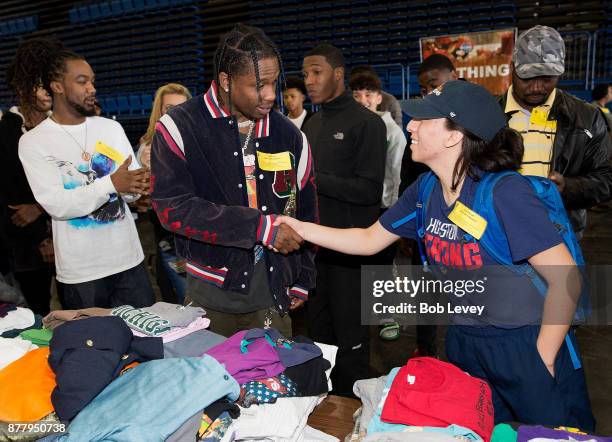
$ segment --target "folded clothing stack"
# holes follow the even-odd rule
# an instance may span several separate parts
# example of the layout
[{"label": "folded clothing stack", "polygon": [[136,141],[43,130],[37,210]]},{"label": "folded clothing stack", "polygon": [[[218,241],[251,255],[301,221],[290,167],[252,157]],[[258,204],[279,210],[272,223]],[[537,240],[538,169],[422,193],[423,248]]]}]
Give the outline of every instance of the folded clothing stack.
[{"label": "folded clothing stack", "polygon": [[489,440],[493,426],[492,404],[489,387],[477,378],[473,378],[450,364],[431,358],[412,358],[405,367],[392,369],[388,375],[374,379],[358,380],[354,386],[354,392],[362,401],[361,411],[355,415],[355,427],[351,435],[347,436],[347,441],[389,441],[396,440],[459,441],[463,442]]},{"label": "folded clothing stack", "polygon": [[[323,434],[307,426],[307,419],[317,405],[324,399],[325,393],[316,396],[294,397],[279,397],[275,403],[267,403],[247,408],[240,407],[240,417],[236,419],[230,429],[234,436],[235,440],[246,440],[287,441],[322,440],[331,441],[336,439],[332,436]],[[326,360],[329,364],[329,368],[324,373],[328,381],[335,362],[337,347],[324,344],[317,343],[315,344],[321,351],[321,358]],[[327,388],[331,389],[331,385],[326,383]],[[299,382],[295,382],[299,390]]]},{"label": "folded clothing stack", "polygon": [[164,342],[171,342],[196,331],[207,328],[210,324],[210,320],[202,317],[206,312],[201,307],[184,306],[162,302],[158,302],[149,307],[139,308],[135,308],[129,305],[120,306],[112,309],[111,315],[119,317],[125,321],[127,325],[131,328],[135,336],[144,336],[161,337]]},{"label": "folded clothing stack", "polygon": [[494,425],[494,414],[491,391],[486,381],[471,376],[452,364],[428,357],[410,359],[406,365],[400,369],[394,380],[384,405],[381,418],[385,422],[421,426],[444,427],[453,424],[472,429],[486,441],[490,439]]}]

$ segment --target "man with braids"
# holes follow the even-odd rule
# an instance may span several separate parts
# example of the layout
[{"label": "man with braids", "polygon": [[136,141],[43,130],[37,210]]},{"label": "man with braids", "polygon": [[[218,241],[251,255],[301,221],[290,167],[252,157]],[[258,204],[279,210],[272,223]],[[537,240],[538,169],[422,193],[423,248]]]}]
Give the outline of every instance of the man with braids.
[{"label": "man with braids", "polygon": [[35,127],[47,117],[47,113],[51,108],[51,97],[42,86],[42,67],[38,59],[38,54],[57,47],[57,43],[51,40],[33,39],[23,43],[18,49],[6,72],[7,83],[14,91],[18,104],[5,113],[0,123],[0,162],[3,166],[0,184],[1,199],[5,205],[2,209],[1,230],[5,236],[6,252],[13,273],[30,308],[36,313],[44,316],[48,313],[51,294],[51,282],[53,275],[53,245],[48,224],[49,218],[40,205],[36,203],[18,156],[18,143],[23,134]]},{"label": "man with braids", "polygon": [[311,156],[306,138],[285,116],[273,110],[282,65],[276,46],[260,29],[239,24],[222,37],[214,57],[214,79],[206,93],[170,110],[158,122],[152,148],[152,204],[162,224],[175,234],[176,252],[186,260],[187,279],[186,302],[205,307],[213,331],[227,336],[241,329],[272,326],[288,337],[292,334],[288,311],[301,306],[315,282],[314,255],[312,248],[300,248],[302,240],[290,227],[274,225],[275,215],[292,213],[298,219],[317,221],[318,216]]},{"label": "man with braids", "polygon": [[44,89],[53,95],[53,115],[22,136],[19,142],[19,155],[35,198],[52,219],[57,279],[64,284],[64,307],[71,309],[90,307],[111,307],[127,304],[137,307],[150,306],[154,301],[154,295],[143,262],[144,256],[134,221],[126,204],[148,189],[148,174],[139,167],[130,144],[121,126],[115,121],[95,116],[95,99],[94,74],[90,66],[82,56],[60,46],[39,52],[37,60],[42,67],[41,82]]},{"label": "man with braids", "polygon": [[[302,127],[312,145],[316,170],[317,188],[320,205],[321,223],[339,228],[368,226],[378,218],[382,199],[387,146],[385,125],[381,118],[355,101],[350,91],[345,90],[344,78],[345,68],[342,53],[333,45],[323,44],[308,52],[303,61],[304,82],[312,103],[321,105],[321,109]],[[361,265],[368,263],[361,257],[356,257],[321,248],[317,257],[317,287],[307,306],[306,319],[310,337],[321,342],[338,345],[339,349],[332,377],[335,394],[352,395],[354,381],[368,377],[369,367],[369,328],[361,325],[360,302]]]}]

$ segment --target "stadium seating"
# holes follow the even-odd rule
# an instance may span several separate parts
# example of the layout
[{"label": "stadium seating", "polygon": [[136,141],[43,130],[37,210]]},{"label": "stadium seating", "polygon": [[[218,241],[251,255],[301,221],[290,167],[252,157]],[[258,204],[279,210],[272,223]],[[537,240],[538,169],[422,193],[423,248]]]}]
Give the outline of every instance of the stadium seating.
[{"label": "stadium seating", "polygon": [[[527,0],[388,0],[230,0],[208,3],[204,0],[92,0],[33,2],[5,0],[0,15],[0,70],[4,70],[20,41],[31,35],[56,35],[69,47],[85,56],[96,72],[98,96],[105,115],[115,115],[125,127],[131,140],[137,140],[145,129],[155,90],[166,82],[180,82],[195,92],[202,92],[211,76],[212,55],[220,35],[233,23],[240,21],[262,27],[280,47],[286,73],[300,73],[304,52],[321,42],[332,42],[343,51],[349,68],[359,64],[371,64],[379,73],[384,89],[402,99],[419,94],[416,69],[420,62],[419,39],[426,36],[515,27],[521,30],[539,23],[554,26],[561,30],[567,45],[566,73],[560,86],[586,99],[590,97],[590,89],[599,82],[612,82],[612,0],[559,2],[554,0],[531,1]],[[5,83],[0,82],[0,108],[6,109],[15,99]]]}]

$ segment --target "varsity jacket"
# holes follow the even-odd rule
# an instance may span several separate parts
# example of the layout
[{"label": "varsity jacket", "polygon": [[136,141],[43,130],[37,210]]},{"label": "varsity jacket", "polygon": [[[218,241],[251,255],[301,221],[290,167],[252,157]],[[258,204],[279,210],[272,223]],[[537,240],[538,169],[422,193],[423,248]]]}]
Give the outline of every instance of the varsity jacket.
[{"label": "varsity jacket", "polygon": [[[249,208],[241,146],[236,119],[217,100],[217,87],[213,81],[207,92],[173,109],[159,120],[152,144],[151,179],[152,205],[164,227],[174,233],[177,254],[186,260],[186,270],[192,276],[226,290],[248,294],[250,280],[254,266],[253,246],[273,244],[277,229],[272,225],[276,214],[291,214],[302,221],[319,222],[311,152],[306,137],[283,115],[274,111],[256,122],[253,135],[255,144],[258,209]],[[291,296],[306,299],[309,291],[315,284],[314,250],[308,246],[286,256],[264,248],[269,286],[276,306],[280,313],[287,312]]]}]

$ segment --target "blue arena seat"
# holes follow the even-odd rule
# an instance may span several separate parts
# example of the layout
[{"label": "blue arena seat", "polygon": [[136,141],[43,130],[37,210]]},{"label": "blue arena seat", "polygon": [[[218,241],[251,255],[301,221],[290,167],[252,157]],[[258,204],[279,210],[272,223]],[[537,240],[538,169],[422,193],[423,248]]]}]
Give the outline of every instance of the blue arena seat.
[{"label": "blue arena seat", "polygon": [[151,111],[153,102],[153,96],[150,94],[142,93],[141,98],[142,108],[145,113],[149,113]]},{"label": "blue arena seat", "polygon": [[89,7],[87,6],[80,6],[78,9],[79,18],[79,22],[86,22],[90,20],[90,16]]},{"label": "blue arena seat", "polygon": [[104,100],[104,104],[103,109],[107,114],[116,114],[118,110],[118,106],[117,101],[114,97],[108,97]]},{"label": "blue arena seat", "polygon": [[132,0],[133,8],[135,12],[141,12],[145,10],[146,9],[145,0]]},{"label": "blue arena seat", "polygon": [[94,3],[94,4],[89,5],[89,11],[90,17],[92,21],[100,20],[102,17],[102,15],[100,11],[100,7],[99,5]]},{"label": "blue arena seat", "polygon": [[130,111],[132,114],[143,113],[143,107],[141,101],[141,96],[139,95],[133,94],[129,96],[129,101]]},{"label": "blue arena seat", "polygon": [[101,16],[104,18],[109,17],[113,14],[112,13],[111,6],[109,1],[104,1],[99,4]]},{"label": "blue arena seat", "polygon": [[37,29],[38,27],[38,17],[37,15],[33,15],[26,18],[26,22],[27,32],[31,32]]},{"label": "blue arena seat", "polygon": [[134,6],[132,0],[121,0],[122,6],[123,11],[130,14],[134,12]]},{"label": "blue arena seat", "polygon": [[74,7],[69,10],[69,18],[70,22],[74,24],[79,22],[79,17],[77,8]]},{"label": "blue arena seat", "polygon": [[130,109],[130,107],[128,97],[121,95],[117,97],[117,111],[119,115],[129,113]]},{"label": "blue arena seat", "polygon": [[13,20],[11,20],[7,22],[7,24],[9,31],[10,34],[16,34],[17,32],[17,26],[15,21]]},{"label": "blue arena seat", "polygon": [[124,13],[123,9],[122,0],[111,0],[111,12],[113,16],[116,16],[121,15]]},{"label": "blue arena seat", "polygon": [[26,32],[26,26],[25,21],[23,18],[19,18],[14,20],[17,31],[17,33],[22,33]]}]

